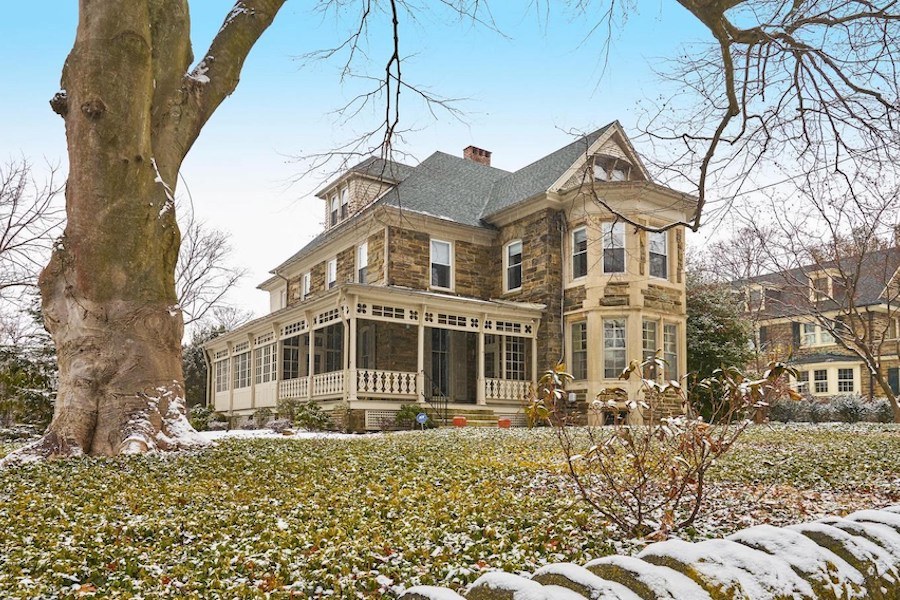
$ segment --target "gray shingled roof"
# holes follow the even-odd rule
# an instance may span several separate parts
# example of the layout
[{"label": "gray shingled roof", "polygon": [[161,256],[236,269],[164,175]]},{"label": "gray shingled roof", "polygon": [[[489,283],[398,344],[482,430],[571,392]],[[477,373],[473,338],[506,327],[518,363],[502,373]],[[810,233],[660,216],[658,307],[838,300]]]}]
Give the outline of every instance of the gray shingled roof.
[{"label": "gray shingled roof", "polygon": [[[372,204],[390,206],[471,226],[490,227],[483,219],[500,210],[519,203],[545,191],[575,163],[599,137],[618,122],[613,122],[512,173],[441,152],[436,152],[414,167],[373,157],[363,161],[348,170],[383,177],[401,182]],[[322,232],[300,250],[275,269],[281,269],[320,247],[330,238],[356,226],[370,210],[371,206],[338,225]]]},{"label": "gray shingled roof", "polygon": [[[849,274],[855,273],[858,265],[859,275],[855,288],[854,304],[859,307],[881,304],[884,300],[881,295],[887,283],[900,267],[900,247],[871,252],[862,257],[861,261],[856,257],[845,257],[840,264],[836,261],[824,262],[819,265],[809,265],[781,272],[772,273],[732,283],[739,288],[749,284],[771,284],[776,290],[780,290],[781,296],[770,301],[770,296],[767,295],[766,309],[761,316],[771,318],[797,316],[809,314],[808,287],[809,276],[819,271],[840,266]],[[819,309],[836,309],[847,302],[836,291],[838,302],[819,303]]]},{"label": "gray shingled roof", "polygon": [[385,160],[379,157],[369,157],[348,170],[349,172],[360,173],[375,177],[401,182],[407,178],[416,168],[393,160]]},{"label": "gray shingled roof", "polygon": [[538,160],[510,174],[495,184],[482,213],[483,218],[546,191],[581,157],[585,155],[589,147],[611,127],[618,122],[614,121],[601,128]]},{"label": "gray shingled roof", "polygon": [[421,163],[408,178],[385,195],[379,203],[471,226],[484,226],[481,220],[482,210],[495,182],[509,174],[509,172],[441,152],[435,152]]}]

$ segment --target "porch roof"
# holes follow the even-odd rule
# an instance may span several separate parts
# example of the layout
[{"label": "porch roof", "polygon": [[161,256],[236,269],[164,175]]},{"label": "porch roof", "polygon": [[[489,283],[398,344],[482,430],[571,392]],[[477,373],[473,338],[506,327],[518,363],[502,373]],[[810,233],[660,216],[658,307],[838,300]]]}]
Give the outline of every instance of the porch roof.
[{"label": "porch roof", "polygon": [[[547,305],[536,303],[520,302],[498,299],[487,300],[432,291],[396,286],[388,286],[346,283],[294,305],[283,308],[248,322],[205,343],[204,348],[222,347],[226,342],[243,341],[255,335],[271,332],[276,325],[281,325],[303,317],[308,313],[316,313],[345,305],[351,298],[355,301],[380,301],[400,303],[405,305],[438,310],[442,308],[478,315],[484,314],[492,318],[527,319],[538,323]],[[346,319],[352,313],[361,318],[370,318],[351,311],[341,316]]]}]

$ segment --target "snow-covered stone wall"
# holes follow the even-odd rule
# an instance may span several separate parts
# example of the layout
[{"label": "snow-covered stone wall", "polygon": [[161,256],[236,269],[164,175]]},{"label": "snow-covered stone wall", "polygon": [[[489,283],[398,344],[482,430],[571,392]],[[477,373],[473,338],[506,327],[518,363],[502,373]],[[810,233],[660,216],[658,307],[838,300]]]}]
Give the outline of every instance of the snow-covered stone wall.
[{"label": "snow-covered stone wall", "polygon": [[740,531],[726,538],[694,543],[672,540],[652,544],[635,557],[611,556],[594,560],[583,566],[569,563],[549,564],[528,577],[492,571],[478,579],[462,596],[449,589],[423,586],[410,588],[400,600],[606,600],[808,600],[868,599],[885,600],[900,598],[900,505],[879,510],[863,510],[842,518],[832,517],[809,523],[782,528],[762,525]]}]

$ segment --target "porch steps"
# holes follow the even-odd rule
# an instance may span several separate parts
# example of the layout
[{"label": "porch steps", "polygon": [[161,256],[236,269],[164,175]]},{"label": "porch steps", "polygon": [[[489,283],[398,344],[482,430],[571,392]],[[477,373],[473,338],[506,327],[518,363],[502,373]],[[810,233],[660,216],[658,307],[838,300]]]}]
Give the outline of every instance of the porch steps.
[{"label": "porch steps", "polygon": [[[456,409],[452,407],[448,407],[447,417],[448,419],[447,427],[452,427],[452,421],[453,417],[461,416],[466,418],[467,422],[467,427],[498,427],[498,418],[493,409],[487,408],[476,408]],[[440,423],[440,416],[429,410],[428,412],[436,422]]]}]

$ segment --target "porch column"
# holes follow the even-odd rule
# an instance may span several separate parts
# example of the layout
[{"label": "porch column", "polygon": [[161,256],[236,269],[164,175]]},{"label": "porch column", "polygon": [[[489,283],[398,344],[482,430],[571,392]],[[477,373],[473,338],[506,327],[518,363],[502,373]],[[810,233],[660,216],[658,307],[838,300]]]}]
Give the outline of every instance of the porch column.
[{"label": "porch column", "polygon": [[424,341],[425,334],[424,317],[426,308],[424,304],[419,307],[419,313],[417,337],[417,365],[416,382],[419,402],[424,402],[425,398],[425,385],[424,362]]},{"label": "porch column", "polygon": [[315,351],[315,332],[313,328],[312,314],[308,311],[305,315],[307,325],[308,337],[308,359],[307,392],[307,401],[312,400],[313,394],[313,383]]},{"label": "porch column", "polygon": [[[351,314],[349,322],[348,351],[347,349],[348,361],[348,366],[345,389],[347,392],[348,402],[356,401],[358,392],[357,385],[357,319],[355,314]],[[351,305],[355,308],[356,304],[355,298]]]},{"label": "porch column", "polygon": [[250,378],[251,404],[250,402],[251,409],[256,409],[256,375],[255,362],[257,350],[254,343],[254,337],[253,333],[247,333],[250,358],[249,372],[250,370]]},{"label": "porch column", "polygon": [[[537,338],[532,336],[531,341],[531,381],[536,391],[537,386],[537,382],[539,378],[537,374],[538,364]],[[536,326],[535,329],[536,332]]]},{"label": "porch column", "polygon": [[486,405],[484,365],[485,337],[483,326],[487,316],[482,314],[481,322],[481,326],[478,333],[476,359],[476,405]]},{"label": "porch column", "polygon": [[280,382],[283,378],[283,366],[282,362],[283,342],[280,338],[280,323],[273,321],[272,326],[275,343],[275,355],[272,360],[275,360],[275,373],[276,395],[276,400],[280,398],[279,390]]},{"label": "porch column", "polygon": [[229,416],[233,415],[234,376],[233,342],[227,342],[228,353],[226,375],[228,379],[228,392]]}]

